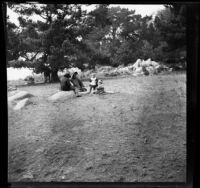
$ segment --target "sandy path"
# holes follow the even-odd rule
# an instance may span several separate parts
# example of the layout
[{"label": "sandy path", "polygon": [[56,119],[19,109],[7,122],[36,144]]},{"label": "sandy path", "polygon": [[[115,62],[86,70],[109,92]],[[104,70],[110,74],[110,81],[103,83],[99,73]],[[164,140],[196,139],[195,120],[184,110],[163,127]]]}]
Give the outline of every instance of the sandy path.
[{"label": "sandy path", "polygon": [[47,97],[57,91],[57,85],[50,84],[45,86],[38,86],[22,88],[38,96],[32,99],[33,104],[28,106],[23,111],[13,112],[10,108],[9,117],[9,179],[16,181],[22,180],[27,181],[23,176],[28,174],[28,170],[32,175],[31,181],[123,181],[131,182],[138,181],[184,181],[186,177],[186,130],[185,75],[160,76],[118,79],[105,81],[105,85],[106,89],[115,91],[120,93],[101,96],[95,95],[90,95],[70,100],[55,102],[48,102]]}]

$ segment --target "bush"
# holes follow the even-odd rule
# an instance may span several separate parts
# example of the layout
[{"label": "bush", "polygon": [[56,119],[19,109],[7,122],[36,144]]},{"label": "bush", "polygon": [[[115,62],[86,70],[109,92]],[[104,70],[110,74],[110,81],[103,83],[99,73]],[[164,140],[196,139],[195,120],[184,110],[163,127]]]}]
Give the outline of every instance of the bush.
[{"label": "bush", "polygon": [[27,82],[27,84],[34,84],[34,77],[32,76],[28,76],[23,80]]}]

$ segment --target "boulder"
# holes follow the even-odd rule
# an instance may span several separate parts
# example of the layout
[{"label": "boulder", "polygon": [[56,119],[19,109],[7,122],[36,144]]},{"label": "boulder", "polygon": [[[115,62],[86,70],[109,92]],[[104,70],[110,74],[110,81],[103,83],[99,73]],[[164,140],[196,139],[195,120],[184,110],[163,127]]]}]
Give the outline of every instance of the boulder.
[{"label": "boulder", "polygon": [[119,72],[124,72],[129,71],[129,68],[127,67],[122,67],[124,68],[119,68]]},{"label": "boulder", "polygon": [[32,181],[33,179],[34,178],[32,173],[28,171],[28,172],[21,177],[20,180],[22,182]]},{"label": "boulder", "polygon": [[155,62],[156,61],[151,61],[151,65],[155,67],[155,68],[160,66],[159,63]]},{"label": "boulder", "polygon": [[19,91],[19,92],[12,96],[8,97],[8,101],[11,102],[13,101],[22,99],[31,97],[34,96],[26,91]]},{"label": "boulder", "polygon": [[149,73],[151,75],[156,74],[157,70],[157,69],[152,66],[148,66],[147,68],[146,66],[146,69]]},{"label": "boulder", "polygon": [[96,68],[96,70],[101,72],[102,71],[107,71],[107,72],[113,69],[111,66],[104,66]]},{"label": "boulder", "polygon": [[76,95],[74,93],[73,91],[60,91],[56,93],[48,98],[49,100],[54,101],[65,98],[70,98]]},{"label": "boulder", "polygon": [[149,59],[145,61],[145,60],[142,61],[141,66],[147,67],[153,65],[151,63],[151,59]]},{"label": "boulder", "polygon": [[129,72],[130,71],[136,70],[135,69],[133,65],[129,65],[128,68]]},{"label": "boulder", "polygon": [[29,99],[27,98],[23,98],[25,99],[20,100],[13,109],[15,110],[19,110],[31,103]]},{"label": "boulder", "polygon": [[104,75],[106,76],[117,76],[121,74],[116,70],[115,70],[110,72],[106,74]]},{"label": "boulder", "polygon": [[133,73],[133,77],[134,76],[144,75],[143,68],[142,67],[138,67]]},{"label": "boulder", "polygon": [[142,60],[140,59],[138,59],[134,64],[132,67],[134,70],[141,66]]},{"label": "boulder", "polygon": [[142,73],[143,71],[142,67],[138,67],[134,72],[135,73]]}]

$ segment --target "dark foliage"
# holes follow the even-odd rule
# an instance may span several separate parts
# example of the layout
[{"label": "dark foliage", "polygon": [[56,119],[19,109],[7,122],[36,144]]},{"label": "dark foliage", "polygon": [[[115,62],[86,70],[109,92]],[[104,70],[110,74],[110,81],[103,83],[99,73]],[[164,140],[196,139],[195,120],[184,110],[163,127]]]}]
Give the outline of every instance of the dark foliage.
[{"label": "dark foliage", "polygon": [[[186,57],[186,5],[166,5],[166,8],[158,13],[154,19],[150,16],[143,17],[138,15],[134,11],[118,7],[112,8],[108,8],[107,4],[97,5],[95,10],[87,13],[81,9],[81,5],[51,4],[16,4],[8,3],[8,6],[14,11],[19,14],[19,27],[9,21],[9,17],[7,22],[8,42],[7,48],[8,56],[8,66],[20,68],[25,67],[34,68],[35,73],[43,73],[48,68],[52,74],[52,81],[58,80],[57,75],[57,70],[75,66],[83,70],[86,68],[94,68],[96,64],[105,65],[110,65],[114,66],[132,64],[139,58],[144,59],[150,58],[156,61],[173,64],[179,62],[184,65],[183,61]],[[31,16],[36,15],[41,17],[42,21],[33,21]]]}]

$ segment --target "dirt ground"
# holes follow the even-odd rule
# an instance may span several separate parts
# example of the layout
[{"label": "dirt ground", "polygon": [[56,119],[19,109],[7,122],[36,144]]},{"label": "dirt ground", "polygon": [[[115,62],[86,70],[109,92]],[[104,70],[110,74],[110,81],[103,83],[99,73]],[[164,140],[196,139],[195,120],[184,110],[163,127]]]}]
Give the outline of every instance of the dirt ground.
[{"label": "dirt ground", "polygon": [[58,91],[59,84],[48,84],[24,87],[20,89],[32,93],[35,97],[31,98],[32,104],[19,111],[14,111],[9,108],[8,115],[8,174],[9,182],[20,181],[28,181],[47,182],[51,181],[76,182],[182,182],[186,181],[186,74],[182,74],[150,76],[144,77],[134,77],[106,80],[104,82],[105,90],[111,90],[117,93],[100,96],[93,94],[52,102],[48,101],[48,97],[52,95]]}]

